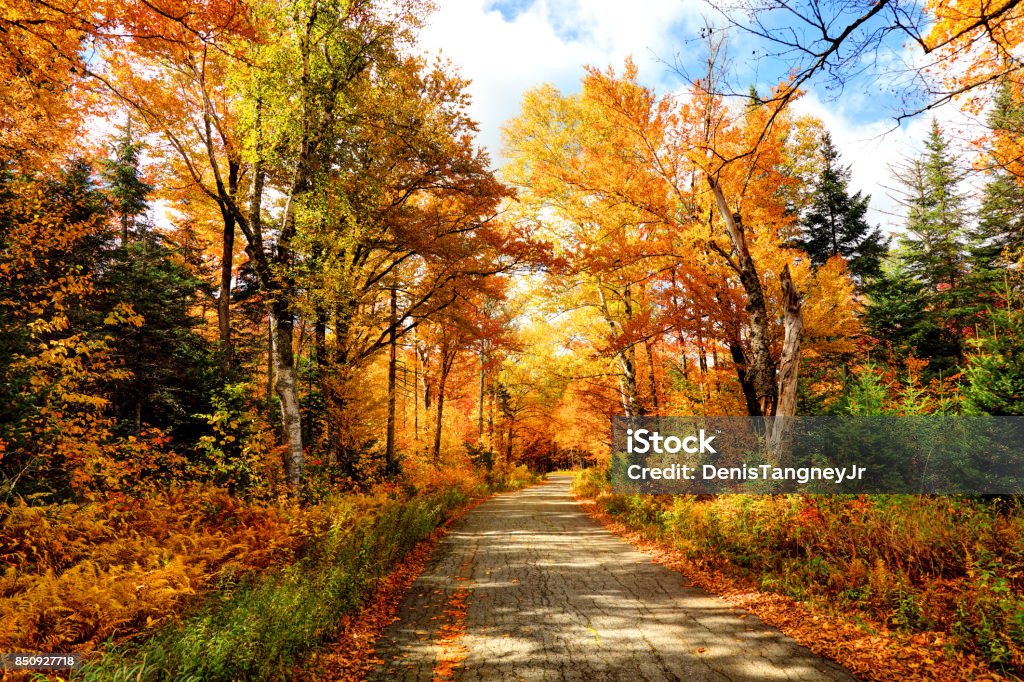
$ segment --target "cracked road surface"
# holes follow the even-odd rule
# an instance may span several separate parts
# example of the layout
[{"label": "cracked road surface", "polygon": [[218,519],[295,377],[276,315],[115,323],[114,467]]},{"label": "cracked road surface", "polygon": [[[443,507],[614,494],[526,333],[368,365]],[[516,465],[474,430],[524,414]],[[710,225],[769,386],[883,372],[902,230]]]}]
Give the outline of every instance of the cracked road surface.
[{"label": "cracked road surface", "polygon": [[465,596],[464,631],[458,641],[465,662],[454,668],[455,680],[796,680],[854,680],[852,676],[834,663],[820,658],[770,626],[689,584],[682,575],[654,563],[649,557],[592,520],[569,495],[569,477],[554,477],[546,483],[515,493],[498,496],[476,507],[454,526],[436,550],[432,562],[405,596],[398,621],[387,628],[376,649],[382,663],[370,676],[371,680],[430,680],[445,648],[439,645],[440,633],[455,620],[463,620],[461,609],[451,607]]}]

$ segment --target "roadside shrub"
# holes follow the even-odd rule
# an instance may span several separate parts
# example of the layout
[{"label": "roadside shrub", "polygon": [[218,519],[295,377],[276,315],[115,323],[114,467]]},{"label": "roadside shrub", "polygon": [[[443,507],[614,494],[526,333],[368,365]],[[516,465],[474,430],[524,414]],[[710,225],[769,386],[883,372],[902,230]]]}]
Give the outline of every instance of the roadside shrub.
[{"label": "roadside shrub", "polygon": [[596,498],[608,488],[607,470],[598,468],[587,468],[575,472],[574,475],[571,489],[574,494],[587,498]]},{"label": "roadside shrub", "polygon": [[849,496],[780,495],[772,496],[726,495],[714,497],[680,496],[669,498],[611,495],[595,482],[593,473],[578,475],[574,489],[596,497],[606,511],[649,537],[670,541],[685,557],[754,583],[761,589],[799,598],[823,601],[866,614],[892,628],[911,633],[935,628],[951,633],[962,648],[975,652],[1005,670],[1024,671],[1024,514],[1018,505],[996,505],[979,499],[899,495]]},{"label": "roadside shrub", "polygon": [[499,492],[517,490],[540,481],[540,477],[524,465],[512,466],[506,463],[502,462],[494,465],[487,475],[488,482],[492,490]]},{"label": "roadside shrub", "polygon": [[335,634],[345,615],[354,611],[374,585],[394,564],[468,499],[464,490],[453,489],[405,500],[370,494],[342,502],[345,510],[324,533],[314,538],[301,561],[223,591],[200,612],[180,623],[171,624],[141,646],[119,648],[75,677],[88,680],[199,680],[286,679],[299,656]]}]

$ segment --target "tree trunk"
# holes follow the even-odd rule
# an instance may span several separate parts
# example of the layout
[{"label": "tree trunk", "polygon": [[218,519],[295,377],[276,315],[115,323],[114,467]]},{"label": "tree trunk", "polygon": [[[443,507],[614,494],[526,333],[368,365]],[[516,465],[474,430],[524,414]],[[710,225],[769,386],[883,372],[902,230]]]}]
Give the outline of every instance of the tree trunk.
[{"label": "tree trunk", "polygon": [[757,270],[748,248],[740,214],[731,211],[720,186],[712,176],[708,175],[707,180],[714,194],[718,209],[737,255],[737,262],[730,264],[739,274],[741,284],[747,297],[746,310],[750,351],[746,373],[757,395],[758,413],[750,416],[771,416],[775,414],[777,397],[776,374],[776,364],[770,352],[769,323],[765,298]]},{"label": "tree trunk", "polygon": [[488,440],[489,447],[494,451],[495,441],[495,430],[494,426],[495,420],[495,405],[496,401],[495,388],[495,383],[493,377],[490,386],[490,399],[487,422]]},{"label": "tree trunk", "polygon": [[485,365],[486,361],[485,346],[485,341],[481,341],[480,354],[479,398],[478,403],[478,445],[483,443],[484,425],[485,397]]},{"label": "tree trunk", "polygon": [[388,411],[387,416],[385,463],[386,475],[396,474],[395,449],[396,384],[397,354],[397,289],[392,285],[390,293],[390,319],[389,354],[387,398]]},{"label": "tree trunk", "polygon": [[747,410],[749,415],[756,415],[760,410],[757,395],[754,387],[748,376],[746,369],[746,360],[742,346],[738,340],[730,341],[729,349],[736,371],[738,380],[744,397]]},{"label": "tree trunk", "polygon": [[770,448],[778,461],[783,454],[783,446],[788,434],[788,418],[796,415],[798,378],[803,323],[802,314],[802,304],[792,280],[788,265],[786,265],[780,274],[782,289],[784,312],[784,339],[779,368],[778,387],[779,397],[772,428]]},{"label": "tree trunk", "polygon": [[[327,313],[323,305],[318,302],[314,307],[313,350],[313,361],[315,368],[315,378],[318,383],[323,404],[326,405],[326,399],[329,388],[329,353],[326,336],[327,326]],[[308,435],[308,441],[312,443],[323,442],[327,421],[320,414],[318,418],[310,418],[307,425]],[[309,391],[312,392],[312,384],[314,380],[314,374],[311,370],[309,374]]]},{"label": "tree trunk", "polygon": [[442,371],[438,384],[437,407],[437,418],[435,426],[433,448],[433,461],[435,466],[439,466],[440,458],[443,412],[447,374]]},{"label": "tree trunk", "polygon": [[412,392],[414,407],[414,440],[417,445],[416,449],[418,450],[419,436],[419,358],[416,343],[414,340],[413,356],[414,368],[414,386]]},{"label": "tree trunk", "polygon": [[514,451],[513,452],[514,444],[513,440],[514,436],[515,418],[509,418],[507,438],[505,445],[505,459],[507,464],[511,465],[513,457]]},{"label": "tree trunk", "polygon": [[656,415],[660,414],[659,398],[657,380],[655,370],[655,365],[651,340],[644,343],[648,363],[649,381],[649,387],[652,404],[652,414]]},{"label": "tree trunk", "polygon": [[235,221],[233,216],[227,213],[224,217],[221,263],[221,279],[217,307],[222,376],[226,376],[230,370],[232,363],[231,332],[230,327],[230,300],[233,266],[233,256],[235,229]]},{"label": "tree trunk", "polygon": [[282,422],[287,449],[285,457],[286,474],[295,494],[301,487],[304,465],[301,417],[297,381],[294,363],[293,342],[293,322],[291,310],[287,304],[282,302],[276,302],[271,305],[271,324],[274,346],[275,391],[278,397],[282,414]]},{"label": "tree trunk", "polygon": [[623,405],[627,417],[643,416],[646,411],[640,403],[638,396],[635,361],[630,348],[617,352],[617,356],[622,372],[622,378],[621,385]]},{"label": "tree trunk", "polygon": [[[638,405],[637,394],[635,364],[631,355],[630,349],[620,349],[614,354],[622,372],[620,376],[620,394],[625,416],[629,417],[642,416],[644,410]],[[604,291],[604,285],[598,280],[597,287],[602,312],[611,333],[611,341],[614,345],[619,329],[611,314]]]},{"label": "tree trunk", "polygon": [[[230,306],[233,270],[233,257],[236,227],[236,218],[228,207],[222,205],[223,232],[222,237],[220,286],[217,305],[221,368],[222,376],[226,377],[232,366],[232,348],[230,318]],[[228,168],[228,193],[233,202],[237,197],[239,166],[237,162],[229,161]]]},{"label": "tree trunk", "polygon": [[266,388],[265,397],[268,419],[271,418],[272,399],[274,394],[274,364],[275,366],[274,337],[272,317],[268,312],[267,325],[267,356],[266,379]]}]

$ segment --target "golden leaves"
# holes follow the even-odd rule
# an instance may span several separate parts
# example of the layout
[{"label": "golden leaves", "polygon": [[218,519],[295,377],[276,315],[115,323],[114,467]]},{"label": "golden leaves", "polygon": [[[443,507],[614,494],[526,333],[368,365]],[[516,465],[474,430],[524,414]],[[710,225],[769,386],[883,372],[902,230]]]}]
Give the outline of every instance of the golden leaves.
[{"label": "golden leaves", "polygon": [[229,572],[240,574],[290,559],[307,534],[328,521],[322,512],[310,512],[291,518],[295,511],[242,503],[219,490],[177,489],[132,502],[116,494],[101,502],[30,507],[20,503],[9,508],[0,525],[0,562],[6,566],[0,578],[0,646],[9,650],[31,649],[88,651],[105,639],[126,637],[141,628],[154,628],[177,615],[183,599],[213,585],[219,576]]}]

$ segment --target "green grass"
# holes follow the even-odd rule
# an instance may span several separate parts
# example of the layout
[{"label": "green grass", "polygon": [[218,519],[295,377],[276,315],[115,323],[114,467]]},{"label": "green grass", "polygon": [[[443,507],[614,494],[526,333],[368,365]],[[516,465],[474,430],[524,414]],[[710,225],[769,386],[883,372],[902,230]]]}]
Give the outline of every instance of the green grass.
[{"label": "green grass", "polygon": [[249,583],[226,588],[215,594],[197,614],[162,630],[140,645],[116,647],[100,660],[75,674],[72,679],[91,681],[148,680],[285,680],[300,657],[335,636],[343,616],[355,611],[380,578],[387,574],[396,562],[469,500],[466,492],[456,489],[403,501],[391,501],[371,516],[338,524],[311,546],[305,557],[293,565],[265,574]]}]

